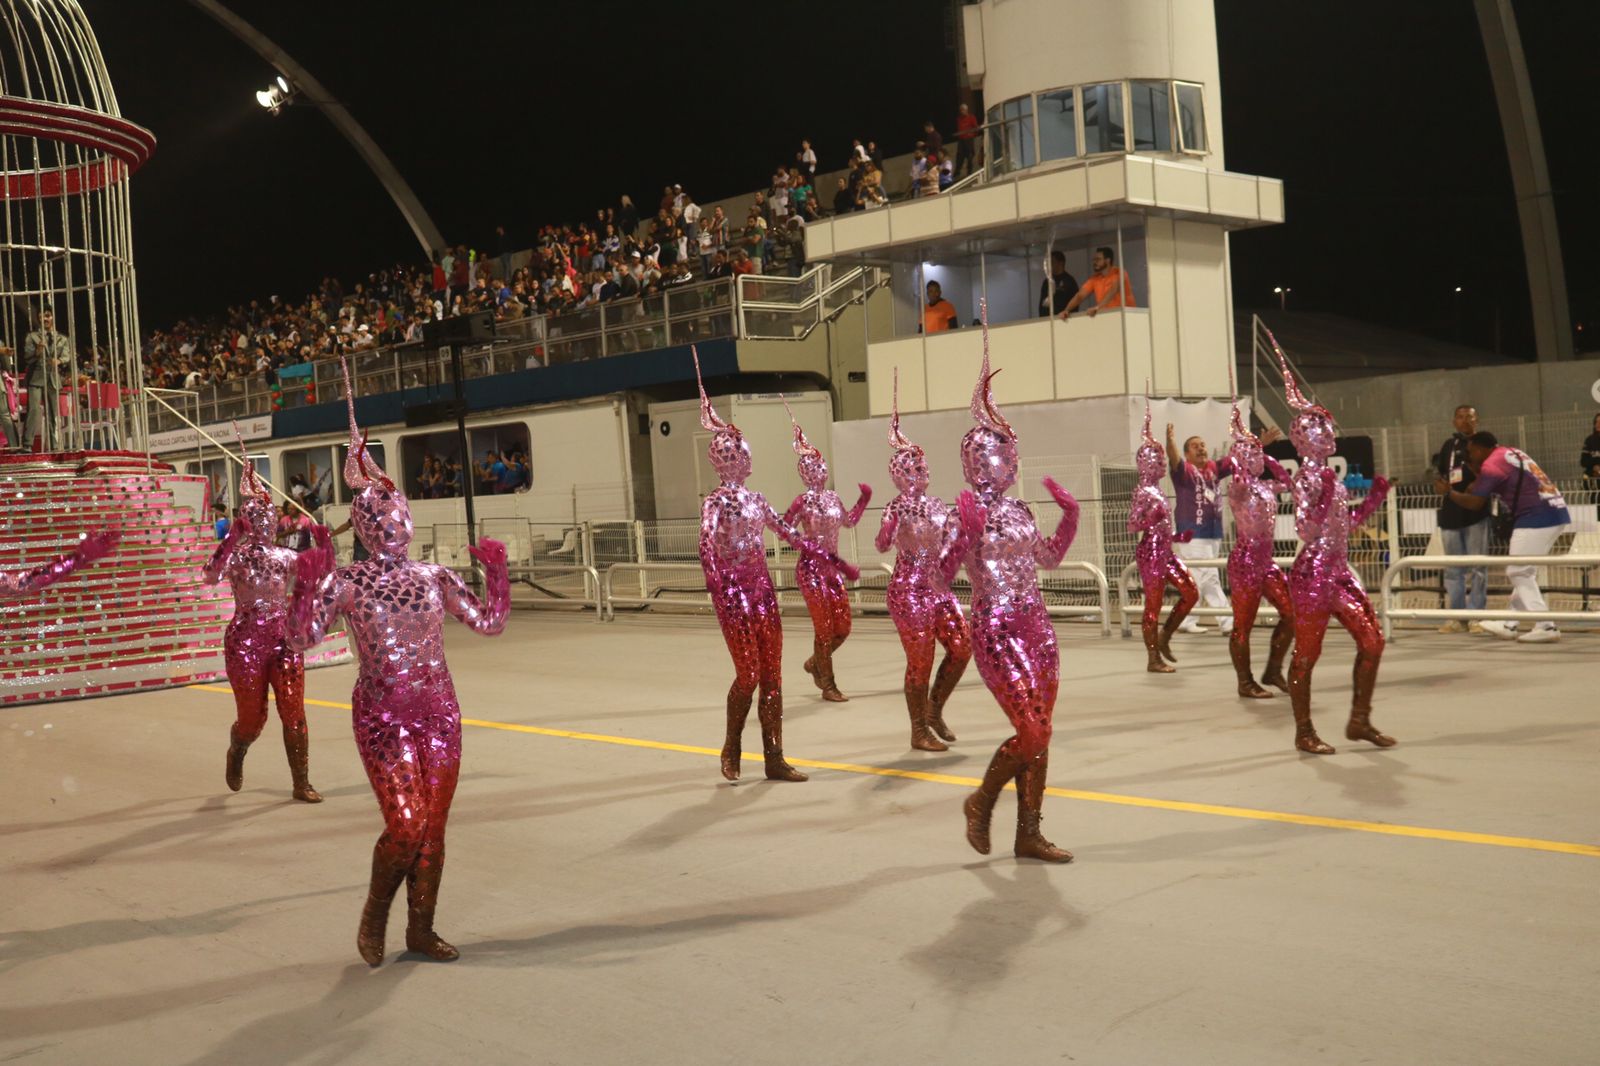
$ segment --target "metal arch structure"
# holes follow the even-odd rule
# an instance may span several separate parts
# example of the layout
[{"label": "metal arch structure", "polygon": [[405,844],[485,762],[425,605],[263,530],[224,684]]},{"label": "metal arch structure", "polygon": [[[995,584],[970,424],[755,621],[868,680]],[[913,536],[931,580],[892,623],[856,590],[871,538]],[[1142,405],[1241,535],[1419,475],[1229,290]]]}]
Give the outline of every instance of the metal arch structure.
[{"label": "metal arch structure", "polygon": [[314,76],[283,49],[248,22],[216,0],[188,0],[191,4],[228,30],[270,64],[292,84],[298,99],[303,99],[318,108],[352,145],[389,194],[412,230],[430,261],[445,248],[444,238],[414,192],[385,153],[343,105]]},{"label": "metal arch structure", "polygon": [[[46,414],[46,448],[118,447],[144,435],[142,405],[124,401],[143,387],[128,179],[154,152],[155,136],[122,116],[98,42],[77,0],[0,0],[0,281],[0,361],[15,374],[31,350],[64,356]],[[56,337],[39,331],[39,313],[53,311]]]},{"label": "metal arch structure", "polygon": [[1475,5],[1502,124],[1521,228],[1535,334],[1538,361],[1570,360],[1575,357],[1565,274],[1552,189],[1533,92],[1511,0],[1476,0]]}]

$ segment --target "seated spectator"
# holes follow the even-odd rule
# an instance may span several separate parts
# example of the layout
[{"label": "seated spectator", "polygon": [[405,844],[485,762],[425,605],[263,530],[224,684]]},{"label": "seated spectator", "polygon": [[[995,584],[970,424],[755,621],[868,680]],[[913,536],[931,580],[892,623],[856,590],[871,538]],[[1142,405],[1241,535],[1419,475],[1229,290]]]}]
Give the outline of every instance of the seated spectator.
[{"label": "seated spectator", "polygon": [[842,177],[837,180],[837,188],[833,200],[833,211],[835,215],[840,215],[850,213],[858,209],[855,193],[850,189],[848,178]]},{"label": "seated spectator", "polygon": [[1096,303],[1088,312],[1091,318],[1101,309],[1137,306],[1131,286],[1122,270],[1115,266],[1114,251],[1109,247],[1103,246],[1096,249],[1092,261],[1093,273],[1069,302],[1059,317],[1066,319],[1086,298],[1093,297]]}]

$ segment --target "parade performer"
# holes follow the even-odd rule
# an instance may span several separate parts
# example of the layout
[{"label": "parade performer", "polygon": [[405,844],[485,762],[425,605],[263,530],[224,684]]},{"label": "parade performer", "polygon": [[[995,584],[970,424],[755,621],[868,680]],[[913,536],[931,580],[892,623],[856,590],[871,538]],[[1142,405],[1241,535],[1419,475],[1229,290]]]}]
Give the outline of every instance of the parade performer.
[{"label": "parade performer", "polygon": [[[702,508],[699,554],[715,612],[737,671],[726,700],[727,732],[721,755],[721,772],[728,781],[738,781],[742,756],[742,734],[757,686],[760,690],[758,713],[762,733],[766,778],[773,780],[803,782],[808,777],[788,764],[783,755],[781,669],[782,631],[775,591],[768,569],[762,531],[768,527],[806,556],[824,554],[774,511],[763,495],[744,486],[752,470],[750,448],[738,427],[718,417],[705,391],[696,350],[691,347],[701,399],[701,425],[713,434],[707,456],[721,483],[707,496]],[[848,580],[859,576],[858,570],[834,556],[831,561]]]},{"label": "parade performer", "polygon": [[[1142,637],[1147,650],[1147,671],[1170,674],[1176,661],[1170,649],[1171,638],[1197,601],[1198,592],[1187,566],[1174,555],[1173,542],[1185,543],[1193,537],[1193,529],[1174,535],[1170,522],[1170,510],[1159,483],[1166,470],[1164,451],[1151,435],[1151,410],[1147,396],[1142,431],[1142,443],[1135,455],[1139,481],[1132,497],[1127,529],[1142,534],[1134,553],[1143,588]],[[1166,585],[1170,583],[1180,596],[1163,628],[1159,619]]]},{"label": "parade performer", "polygon": [[[1229,500],[1234,522],[1235,542],[1227,561],[1235,625],[1229,635],[1230,653],[1237,677],[1238,695],[1251,698],[1272,698],[1265,684],[1289,691],[1281,668],[1293,638],[1293,613],[1286,576],[1273,560],[1273,544],[1279,492],[1291,490],[1289,475],[1278,462],[1265,454],[1262,446],[1272,440],[1271,431],[1264,442],[1249,431],[1235,396],[1230,422],[1232,443],[1227,460],[1231,465]],[[1279,618],[1272,634],[1268,662],[1260,684],[1253,677],[1249,639],[1263,594],[1278,612]]]},{"label": "parade performer", "polygon": [[[795,578],[812,620],[814,631],[814,652],[804,665],[827,701],[842,702],[849,699],[837,689],[833,668],[833,655],[850,635],[852,618],[843,576],[826,554],[806,554],[796,563]],[[809,442],[784,399],[794,433],[793,447],[798,456],[797,469],[805,490],[793,500],[784,516],[784,522],[794,526],[821,551],[836,556],[841,528],[855,528],[871,499],[871,486],[861,482],[858,501],[847,514],[837,493],[827,488],[828,467],[820,451]]]},{"label": "parade performer", "polygon": [[408,559],[413,524],[406,497],[371,457],[356,420],[348,370],[341,357],[351,434],[343,476],[355,495],[350,508],[355,530],[371,557],[334,571],[330,538],[325,527],[316,527],[314,546],[302,555],[290,621],[290,644],[303,651],[322,640],[334,618],[344,616],[359,668],[352,699],[355,740],[387,827],[374,846],[370,888],[358,929],[357,950],[372,967],[382,962],[390,902],[403,879],[408,889],[407,949],[441,961],[458,958],[458,951],[435,933],[433,924],[444,860],[446,823],[461,764],[461,714],[443,649],[443,619],[447,613],[485,636],[502,632],[509,612],[510,586],[504,545],[487,537],[468,550],[484,568],[486,595],[481,602],[452,569]]},{"label": "parade performer", "polygon": [[944,555],[945,575],[950,580],[964,563],[972,586],[972,630],[979,673],[1016,731],[993,755],[979,789],[963,803],[968,843],[982,855],[990,852],[990,821],[1000,792],[1008,781],[1016,780],[1018,807],[1015,855],[1052,862],[1071,862],[1072,855],[1043,838],[1040,825],[1059,672],[1058,642],[1038,584],[1037,568],[1052,569],[1061,563],[1074,538],[1080,510],[1074,497],[1047,476],[1042,483],[1064,513],[1054,536],[1042,539],[1029,506],[1005,492],[1015,481],[1020,460],[1014,431],[994,406],[990,381],[986,301],[979,301],[984,340],[982,366],[970,406],[975,425],[963,438],[961,451],[964,476],[971,487],[958,498],[960,534]]},{"label": "parade performer", "polygon": [[59,582],[78,570],[109,554],[120,540],[120,532],[113,530],[99,530],[84,535],[73,552],[27,570],[0,571],[0,598],[12,598],[31,595]]},{"label": "parade performer", "polygon": [[1389,748],[1397,742],[1371,725],[1372,696],[1384,642],[1379,622],[1360,581],[1347,562],[1349,533],[1380,508],[1390,485],[1382,476],[1352,513],[1345,488],[1327,461],[1336,449],[1336,427],[1330,412],[1301,395],[1282,351],[1268,333],[1280,363],[1288,405],[1296,412],[1289,433],[1302,462],[1292,481],[1296,529],[1304,545],[1289,574],[1288,583],[1294,618],[1294,648],[1289,675],[1289,688],[1296,726],[1296,748],[1311,754],[1331,754],[1335,750],[1318,737],[1311,720],[1311,679],[1331,615],[1343,625],[1357,644],[1352,708],[1345,737]]},{"label": "parade performer", "polygon": [[304,662],[302,653],[289,645],[287,638],[290,585],[296,574],[297,552],[273,545],[276,512],[269,490],[259,477],[240,437],[243,467],[239,488],[237,513],[203,573],[207,585],[228,580],[236,607],[224,637],[225,662],[236,705],[236,722],[231,726],[225,773],[226,784],[235,792],[242,787],[243,763],[249,747],[260,735],[267,721],[268,686],[274,693],[293,784],[293,798],[309,803],[322,802],[322,796],[310,785],[308,770],[308,732],[304,709]]},{"label": "parade performer", "polygon": [[[896,369],[889,440],[894,452],[889,464],[890,477],[900,493],[885,507],[875,545],[880,554],[896,548],[896,559],[887,590],[887,605],[906,653],[905,694],[910,718],[912,748],[943,752],[956,737],[944,722],[943,710],[972,655],[970,629],[943,569],[943,552],[959,534],[959,526],[940,498],[926,493],[930,475],[923,450],[903,436],[900,427]],[[930,690],[936,643],[944,646],[945,656]]]}]

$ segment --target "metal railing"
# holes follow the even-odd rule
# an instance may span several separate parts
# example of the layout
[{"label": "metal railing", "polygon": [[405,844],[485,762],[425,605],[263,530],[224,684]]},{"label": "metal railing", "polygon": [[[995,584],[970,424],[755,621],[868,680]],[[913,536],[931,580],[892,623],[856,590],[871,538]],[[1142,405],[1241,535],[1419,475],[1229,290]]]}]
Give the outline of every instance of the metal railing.
[{"label": "metal railing", "polygon": [[[1133,580],[1137,576],[1138,564],[1130,561],[1121,571],[1118,578],[1118,604],[1120,619],[1121,636],[1126,640],[1132,636],[1131,618],[1142,615],[1142,603],[1136,611],[1130,593],[1130,589],[1141,589],[1141,585]],[[1189,612],[1189,617],[1233,617],[1233,607],[1207,607],[1197,603]],[[1226,570],[1228,559],[1224,556],[1212,559],[1181,559],[1188,569],[1200,568]],[[1258,619],[1276,619],[1278,613],[1264,597],[1257,615]],[[1286,571],[1294,563],[1294,557],[1275,557],[1274,562]],[[1159,615],[1169,615],[1176,604],[1163,603]]]},{"label": "metal railing", "polygon": [[816,268],[799,278],[789,279],[747,275],[738,278],[739,337],[747,339],[804,340],[822,323],[836,319],[850,305],[862,302],[887,281],[887,275],[877,267],[854,268],[836,277],[825,266]]},{"label": "metal railing", "polygon": [[1593,612],[1568,610],[1522,611],[1506,608],[1465,609],[1401,607],[1396,605],[1395,579],[1405,570],[1422,568],[1437,569],[1519,565],[1600,568],[1600,554],[1530,556],[1484,555],[1412,556],[1396,560],[1385,570],[1380,589],[1381,612],[1386,639],[1393,639],[1394,621],[1398,619],[1480,621],[1484,620],[1600,622],[1600,617]]}]

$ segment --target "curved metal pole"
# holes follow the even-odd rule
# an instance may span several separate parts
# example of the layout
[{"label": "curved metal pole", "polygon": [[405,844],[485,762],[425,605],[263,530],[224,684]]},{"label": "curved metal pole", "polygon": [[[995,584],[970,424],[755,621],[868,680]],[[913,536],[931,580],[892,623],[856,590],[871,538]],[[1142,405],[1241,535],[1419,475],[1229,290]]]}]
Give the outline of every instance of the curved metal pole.
[{"label": "curved metal pole", "polygon": [[215,0],[188,0],[193,6],[210,16],[274,67],[290,82],[304,99],[318,108],[346,138],[380,181],[399,209],[430,260],[446,246],[443,236],[413,191],[384,152],[341,103],[313,76],[282,49],[250,24]]}]

